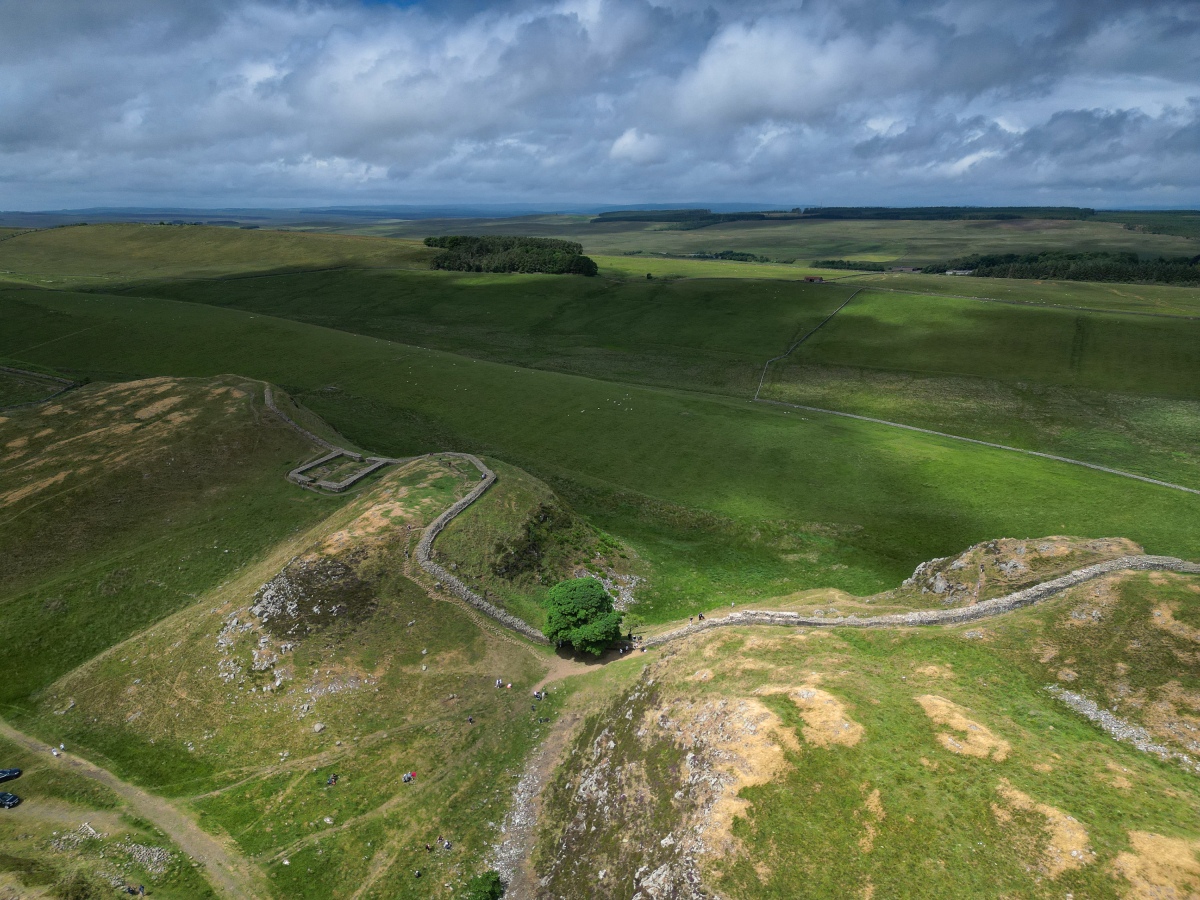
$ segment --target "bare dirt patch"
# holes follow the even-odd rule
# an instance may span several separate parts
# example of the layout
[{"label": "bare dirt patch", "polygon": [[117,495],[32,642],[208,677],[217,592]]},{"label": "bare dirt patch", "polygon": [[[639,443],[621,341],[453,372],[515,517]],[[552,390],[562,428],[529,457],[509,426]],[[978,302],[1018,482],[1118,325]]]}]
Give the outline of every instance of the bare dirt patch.
[{"label": "bare dirt patch", "polygon": [[674,731],[676,744],[692,751],[686,760],[691,780],[701,779],[707,783],[708,795],[698,806],[695,815],[697,828],[688,830],[702,836],[709,851],[724,855],[736,849],[737,843],[731,831],[734,818],[747,815],[751,803],[738,795],[745,788],[773,781],[788,765],[785,749],[800,750],[795,737],[776,714],[754,697],[738,700],[715,700],[698,703],[678,703],[648,710],[645,719],[646,731],[650,732],[652,726],[669,727]]},{"label": "bare dirt patch", "polygon": [[183,401],[184,397],[180,395],[164,398],[139,410],[134,413],[134,418],[142,421],[163,414]]},{"label": "bare dirt patch", "polygon": [[968,710],[942,697],[935,695],[926,695],[915,698],[935,725],[947,726],[959,734],[953,735],[943,732],[937,735],[939,742],[947,749],[957,754],[1001,761],[1007,758],[1011,748],[1009,743],[996,735],[987,727],[968,718],[965,714]]},{"label": "bare dirt patch", "polygon": [[838,745],[850,747],[859,743],[865,732],[864,727],[849,717],[844,703],[833,695],[816,687],[820,676],[812,676],[803,686],[784,688],[772,686],[759,690],[763,694],[786,693],[796,706],[805,722],[802,732],[805,742],[820,747]]},{"label": "bare dirt patch", "polygon": [[1152,610],[1150,620],[1152,625],[1175,636],[1191,642],[1200,643],[1200,629],[1174,619],[1174,614],[1177,609],[1177,603],[1161,603]]},{"label": "bare dirt patch", "polygon": [[[862,810],[856,812],[856,817],[861,817],[864,829],[863,833],[859,840],[859,849],[864,853],[869,853],[873,850],[878,831],[878,827],[886,817],[882,803],[880,790],[876,788],[867,793]],[[866,793],[868,785],[864,784],[860,787]]]},{"label": "bare dirt patch", "polygon": [[61,471],[53,476],[47,477],[8,492],[0,496],[0,508],[12,505],[51,487],[62,483],[70,475],[70,471]]},{"label": "bare dirt patch", "polygon": [[1168,837],[1152,833],[1134,831],[1129,834],[1131,849],[1118,855],[1112,865],[1113,872],[1129,883],[1125,896],[1139,900],[1194,900],[1200,896],[1200,842]]},{"label": "bare dirt patch", "polygon": [[993,805],[993,812],[1002,824],[1009,824],[1013,818],[1013,811],[1038,814],[1044,821],[1042,828],[1047,842],[1040,853],[1039,867],[1049,878],[1056,878],[1064,872],[1082,867],[1094,861],[1095,855],[1091,849],[1086,828],[1073,817],[1052,806],[1037,802],[1011,785],[1006,779],[1001,779],[997,791],[1001,802]]}]

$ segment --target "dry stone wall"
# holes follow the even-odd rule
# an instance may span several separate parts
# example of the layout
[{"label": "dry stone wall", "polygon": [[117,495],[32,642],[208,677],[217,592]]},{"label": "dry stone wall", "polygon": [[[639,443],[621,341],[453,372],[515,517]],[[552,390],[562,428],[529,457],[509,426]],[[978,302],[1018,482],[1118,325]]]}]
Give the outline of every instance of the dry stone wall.
[{"label": "dry stone wall", "polygon": [[978,603],[972,606],[942,610],[926,610],[861,618],[856,616],[819,617],[784,611],[750,610],[735,612],[721,618],[713,618],[645,639],[644,646],[658,646],[711,628],[740,625],[773,625],[799,627],[861,627],[866,628],[952,625],[993,617],[1043,601],[1077,585],[1115,571],[1172,571],[1190,574],[1200,574],[1200,564],[1172,557],[1140,555],[1122,557],[1085,567],[1057,578],[1007,595]]},{"label": "dry stone wall", "polygon": [[464,583],[434,561],[432,557],[433,542],[440,532],[459,514],[481,496],[496,480],[496,474],[474,455],[462,453],[448,453],[443,455],[457,457],[471,462],[481,473],[481,481],[466,495],[442,513],[427,527],[418,544],[416,554],[417,563],[447,590],[476,609],[503,625],[538,643],[545,644],[549,642],[540,631],[517,617],[493,605],[467,587]]}]

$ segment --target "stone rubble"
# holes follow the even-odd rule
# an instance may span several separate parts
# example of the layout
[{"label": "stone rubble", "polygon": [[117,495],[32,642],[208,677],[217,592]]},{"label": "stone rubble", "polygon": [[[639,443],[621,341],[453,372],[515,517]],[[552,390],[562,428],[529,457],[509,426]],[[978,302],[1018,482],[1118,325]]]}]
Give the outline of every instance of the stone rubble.
[{"label": "stone rubble", "polygon": [[1187,755],[1154,742],[1146,729],[1135,725],[1102,708],[1098,704],[1081,694],[1069,691],[1057,685],[1047,685],[1046,690],[1069,707],[1094,723],[1117,741],[1128,743],[1143,752],[1153,754],[1166,761],[1175,760],[1194,773],[1200,775],[1200,762]]}]

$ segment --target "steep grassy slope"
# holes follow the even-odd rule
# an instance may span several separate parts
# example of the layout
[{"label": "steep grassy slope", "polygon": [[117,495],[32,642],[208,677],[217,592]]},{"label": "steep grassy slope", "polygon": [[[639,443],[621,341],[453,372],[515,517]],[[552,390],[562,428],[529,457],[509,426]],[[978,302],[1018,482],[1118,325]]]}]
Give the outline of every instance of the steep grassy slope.
[{"label": "steep grassy slope", "polygon": [[803,587],[838,586],[865,595],[904,578],[918,562],[994,536],[1066,533],[1097,537],[1123,534],[1154,552],[1197,555],[1196,504],[1191,496],[1058,464],[861,423],[750,405],[743,401],[626,386],[482,362],[273,318],[168,301],[22,291],[0,296],[8,328],[0,352],[46,364],[67,362],[98,377],[164,371],[184,375],[240,370],[289,386],[304,402],[362,445],[395,455],[449,448],[479,451],[519,466],[546,481],[593,524],[629,543],[646,560],[671,574],[671,585],[648,595],[648,616],[671,618],[699,603],[787,593]]},{"label": "steep grassy slope", "polygon": [[[1194,676],[1195,637],[1167,631],[1151,610],[1166,602],[1177,618],[1196,614],[1196,578],[1124,577],[1099,617],[1092,616],[1094,585],[1040,608],[981,627],[926,631],[810,632],[765,629],[712,632],[627,664],[649,662],[638,680],[582,726],[544,798],[543,826],[534,865],[544,897],[598,896],[705,896],[700,884],[729,898],[883,897],[1183,897],[1200,887],[1200,793],[1186,768],[1113,741],[1042,688],[1055,677],[1087,693],[1098,676],[1110,677],[1114,695],[1125,692],[1121,713],[1194,725],[1199,706]],[[1133,637],[1127,658],[1108,660],[1104,648],[1125,645]]]},{"label": "steep grassy slope", "polygon": [[[32,728],[54,740],[63,740],[113,770],[195,811],[205,828],[230,835],[281,898],[361,896],[394,898],[448,896],[481,868],[508,800],[508,773],[517,770],[557,706],[544,700],[537,717],[527,709],[530,687],[547,669],[542,657],[516,641],[479,628],[475,617],[451,602],[433,599],[406,575],[420,528],[477,480],[458,460],[422,459],[394,470],[329,519],[274,546],[270,552],[175,615],[91,660],[41,692]],[[441,834],[453,847],[424,850]],[[492,683],[499,676],[515,685],[499,692]],[[416,782],[405,785],[399,775],[415,770]]]},{"label": "steep grassy slope", "polygon": [[644,582],[649,567],[628,547],[592,527],[541,482],[511,465],[495,462],[498,482],[481,498],[454,520],[438,540],[436,555],[441,564],[452,567],[457,575],[492,602],[540,628],[546,623],[543,602],[548,589],[560,581],[584,572],[604,580],[622,608],[637,598],[637,587]]},{"label": "steep grassy slope", "polygon": [[282,480],[288,469],[312,454],[312,447],[262,407],[262,384],[228,376],[214,379],[154,379],[118,385],[94,384],[71,392],[50,403],[0,415],[0,553],[5,569],[0,598],[8,633],[22,650],[10,660],[0,687],[0,705],[25,704],[30,694],[89,657],[188,604],[296,528],[304,527],[342,502],[294,490]]}]

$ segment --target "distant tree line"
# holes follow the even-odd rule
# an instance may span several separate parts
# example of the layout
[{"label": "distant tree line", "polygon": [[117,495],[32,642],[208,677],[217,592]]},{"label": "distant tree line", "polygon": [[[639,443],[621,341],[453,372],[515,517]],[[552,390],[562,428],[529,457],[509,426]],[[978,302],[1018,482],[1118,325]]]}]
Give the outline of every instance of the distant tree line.
[{"label": "distant tree line", "polygon": [[746,252],[727,250],[714,253],[700,252],[692,254],[692,258],[704,259],[768,263],[773,261],[770,258]]},{"label": "distant tree line", "polygon": [[948,270],[971,270],[975,276],[983,277],[1104,282],[1151,283],[1200,285],[1200,256],[1142,260],[1135,252],[1094,252],[1074,253],[1062,251],[1048,251],[1034,254],[991,254],[967,256],[928,266],[923,271],[936,274]]},{"label": "distant tree line", "polygon": [[812,261],[812,267],[819,268],[841,270],[870,271],[885,271],[887,267],[883,263],[840,259],[828,259],[826,260],[816,260]]},{"label": "distant tree line", "polygon": [[507,236],[444,236],[425,238],[426,246],[443,250],[430,263],[431,268],[455,271],[490,273],[527,273],[597,275],[598,268],[595,262],[583,254],[581,244],[557,239]]},{"label": "distant tree line", "polygon": [[877,207],[797,207],[790,210],[773,210],[715,213],[708,209],[629,210],[605,212],[592,219],[592,223],[631,222],[645,222],[662,223],[672,230],[693,230],[719,224],[747,221],[813,219],[888,220],[998,220],[1029,219],[1084,220],[1095,216],[1095,209],[1068,207],[917,207],[899,208]]},{"label": "distant tree line", "polygon": [[1024,219],[1059,219],[1082,220],[1089,219],[1096,214],[1094,209],[1069,207],[918,207],[900,208],[878,207],[811,207],[793,209],[792,213],[799,213],[805,218],[873,220],[1001,220]]}]

